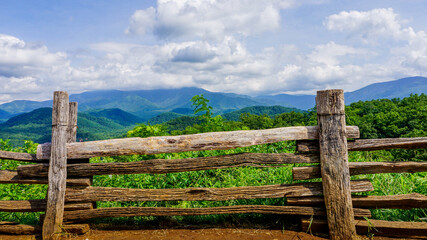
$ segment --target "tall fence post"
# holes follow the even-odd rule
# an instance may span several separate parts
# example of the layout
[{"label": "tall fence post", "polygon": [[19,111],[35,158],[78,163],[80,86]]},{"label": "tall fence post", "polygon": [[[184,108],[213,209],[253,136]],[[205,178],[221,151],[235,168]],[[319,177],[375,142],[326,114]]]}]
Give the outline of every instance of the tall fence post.
[{"label": "tall fence post", "polygon": [[67,153],[66,144],[68,136],[69,114],[69,98],[67,92],[59,91],[55,91],[54,96],[52,114],[52,128],[51,155],[49,164],[48,183],[48,190],[46,212],[43,224],[42,233],[43,239],[52,239],[54,234],[61,232],[61,227],[63,220],[64,205],[66,185],[66,176]]},{"label": "tall fence post", "polygon": [[318,91],[316,99],[319,131],[319,141],[322,182],[328,222],[330,239],[357,239],[357,236],[354,223],[354,216],[350,188],[350,175],[348,165],[348,156],[346,132],[345,113],[344,94],[343,90],[326,90],[322,91]]}]

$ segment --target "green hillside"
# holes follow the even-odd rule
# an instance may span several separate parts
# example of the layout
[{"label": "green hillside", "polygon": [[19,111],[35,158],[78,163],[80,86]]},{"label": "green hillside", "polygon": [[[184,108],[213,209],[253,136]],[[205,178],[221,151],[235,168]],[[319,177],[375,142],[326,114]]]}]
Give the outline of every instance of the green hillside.
[{"label": "green hillside", "polygon": [[222,116],[226,119],[232,121],[239,121],[240,119],[240,115],[243,113],[249,113],[255,115],[264,115],[264,114],[270,117],[273,117],[279,114],[289,112],[303,112],[305,111],[299,109],[280,106],[251,106],[253,107],[248,107],[235,111],[223,114]]},{"label": "green hillside", "polygon": [[[78,122],[77,139],[82,141],[97,140],[123,136],[133,127],[136,122],[132,124],[129,122],[139,118],[120,110],[111,110],[107,109],[94,113],[78,113]],[[52,108],[40,108],[27,113],[22,114],[11,118],[4,123],[0,124],[0,139],[10,139],[12,144],[17,145],[21,145],[24,140],[32,140],[38,143],[50,142],[51,136]],[[128,122],[121,118],[125,116],[131,117]],[[118,115],[108,115],[108,113],[118,113]]]}]

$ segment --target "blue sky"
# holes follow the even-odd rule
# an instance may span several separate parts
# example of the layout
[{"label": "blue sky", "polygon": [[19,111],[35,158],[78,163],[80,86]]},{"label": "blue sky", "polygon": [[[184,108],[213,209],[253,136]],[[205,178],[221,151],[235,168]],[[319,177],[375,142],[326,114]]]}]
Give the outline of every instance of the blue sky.
[{"label": "blue sky", "polygon": [[51,98],[53,90],[65,90],[71,93],[102,89],[119,89],[123,90],[192,87],[200,87],[210,90],[254,95],[283,93],[302,94],[312,94],[317,90],[329,88],[340,88],[351,91],[370,84],[416,75],[427,76],[427,1],[415,0],[396,1],[270,0],[162,0],[156,1],[88,0],[2,0],[0,7],[0,103],[21,99],[42,100]]}]

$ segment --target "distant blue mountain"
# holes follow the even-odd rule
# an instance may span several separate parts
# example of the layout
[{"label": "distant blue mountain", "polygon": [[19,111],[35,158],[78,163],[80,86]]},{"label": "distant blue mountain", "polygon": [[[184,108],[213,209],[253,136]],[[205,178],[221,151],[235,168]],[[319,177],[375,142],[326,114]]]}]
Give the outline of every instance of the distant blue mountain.
[{"label": "distant blue mountain", "polygon": [[[278,105],[286,107],[292,107],[305,110],[315,107],[315,95],[291,95],[287,94],[269,95],[254,97],[230,93],[212,92],[200,88],[188,87],[189,88],[150,90],[144,90],[126,91],[112,90],[92,91],[70,95],[70,101],[77,101],[79,104],[79,112],[91,111],[89,112],[99,111],[103,109],[119,109],[136,116],[142,121],[146,121],[163,113],[170,112],[187,115],[192,113],[192,108],[190,99],[195,95],[203,94],[206,98],[210,100],[209,105],[212,105],[215,114],[222,114],[238,110],[245,107],[256,106],[269,106]],[[349,92],[345,94],[347,104],[361,100],[368,100],[384,98],[401,98],[409,96],[412,93],[427,93],[427,78],[423,77],[410,77],[392,81],[373,84],[360,89],[353,92]],[[17,100],[12,102],[1,104],[0,109],[10,114],[14,115],[31,111],[39,108],[52,106],[52,100],[40,102],[21,100]],[[165,118],[174,117],[173,114],[168,114]],[[3,112],[0,112],[0,120],[2,115],[7,115]]]},{"label": "distant blue mountain", "polygon": [[[402,98],[407,97],[411,94],[420,94],[422,93],[427,94],[427,78],[418,76],[414,77],[403,78],[398,80],[379,83],[372,84],[355,91],[345,93],[345,103],[348,104],[359,101],[365,101],[377,99],[385,99]],[[278,94],[279,95],[261,96],[257,97],[256,100],[261,100],[265,99],[270,101],[274,101],[276,104],[284,106],[286,104],[297,108],[306,110],[315,106],[315,95],[300,95]]]},{"label": "distant blue mountain", "polygon": [[412,94],[427,94],[427,78],[418,76],[414,77],[403,78],[398,80],[378,83],[372,84],[352,92],[345,93],[345,98],[346,104],[359,101],[367,101],[376,99],[380,99],[387,98],[385,99],[402,98],[406,97]]}]

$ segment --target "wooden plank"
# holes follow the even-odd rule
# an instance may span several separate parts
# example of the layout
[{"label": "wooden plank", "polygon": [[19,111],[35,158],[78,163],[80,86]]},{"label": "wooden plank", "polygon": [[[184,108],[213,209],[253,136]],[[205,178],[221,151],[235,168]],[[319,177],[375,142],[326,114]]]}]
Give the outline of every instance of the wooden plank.
[{"label": "wooden plank", "polygon": [[[31,225],[15,224],[13,225],[0,225],[0,233],[6,234],[21,235],[30,235],[37,234],[41,233],[42,228],[38,225]],[[89,225],[87,224],[72,224],[68,225],[62,225],[61,230],[67,233],[77,234],[79,235],[87,233],[90,229]]]},{"label": "wooden plank", "polygon": [[38,160],[35,154],[23,153],[19,152],[1,151],[0,152],[0,159],[8,160],[12,160],[28,162],[41,162],[41,160]]},{"label": "wooden plank", "polygon": [[[398,149],[422,149],[427,148],[427,137],[417,137],[415,138],[395,138],[373,139],[360,139],[352,141],[348,141],[348,151],[370,151],[375,150]],[[318,152],[319,150],[318,141],[303,140],[299,140],[297,143],[297,151],[302,152]]]},{"label": "wooden plank", "polygon": [[[37,199],[33,200],[18,200],[0,201],[0,212],[44,212],[46,209],[46,200],[44,199]],[[64,208],[68,211],[77,210],[87,209],[91,209],[93,208],[92,203],[66,203]]]},{"label": "wooden plank", "polygon": [[[47,178],[34,178],[36,177],[28,178],[23,178],[19,176],[17,171],[5,170],[0,170],[0,183],[7,184],[48,184],[48,182]],[[72,179],[68,178],[66,182],[67,186],[90,186],[90,179]]]},{"label": "wooden plank", "polygon": [[[407,161],[409,162],[349,162],[350,175],[370,174],[385,173],[408,173],[423,172],[427,172],[427,162],[413,162]],[[320,167],[318,166],[307,166],[305,167],[296,167],[292,169],[293,175],[293,180],[304,180],[316,178],[321,178]]]},{"label": "wooden plank", "polygon": [[[65,201],[76,202],[105,201],[177,201],[182,200],[195,201],[199,200],[216,201],[239,199],[270,198],[295,197],[298,196],[313,196],[322,194],[322,186],[320,182],[314,182],[310,183],[285,184],[277,185],[251,186],[240,187],[220,188],[205,188],[165,189],[134,189],[122,188],[100,187],[72,188],[67,188]],[[374,190],[372,184],[367,180],[351,181],[351,192],[364,192]]]},{"label": "wooden plank", "polygon": [[[270,167],[263,164],[279,164],[302,163],[314,163],[319,162],[319,156],[315,155],[282,153],[241,153],[237,154],[218,156],[182,159],[155,159],[136,162],[106,163],[76,164],[67,165],[67,176],[78,176],[80,177],[98,175],[127,174],[152,173],[162,174],[167,173],[204,170],[246,166],[261,167]],[[47,176],[48,170],[48,164],[40,164],[36,165],[22,165],[17,168],[19,175],[23,177]]]},{"label": "wooden plank", "polygon": [[76,142],[77,126],[78,108],[78,103],[76,102],[70,102],[69,105],[69,117],[67,133],[67,143]]},{"label": "wooden plank", "polygon": [[[141,154],[149,154],[170,153],[191,151],[214,150],[223,150],[241,147],[278,142],[280,141],[304,139],[318,139],[318,126],[300,126],[298,127],[289,127],[261,130],[246,130],[240,131],[218,132],[203,133],[190,135],[166,136],[143,138],[127,138],[85,142],[67,143],[68,158],[88,158],[100,156],[128,155]],[[50,156],[50,143],[38,145],[37,155],[37,159],[48,159]],[[348,126],[346,130],[348,138],[355,138],[359,137],[359,130],[357,126]]]},{"label": "wooden plank", "polygon": [[60,233],[63,220],[64,204],[65,193],[67,174],[66,170],[67,160],[67,147],[66,149],[68,123],[69,117],[69,106],[68,93],[61,91],[55,91],[54,94],[52,114],[52,149],[50,158],[49,177],[46,213],[43,223],[42,233],[43,239],[52,239],[56,233]]},{"label": "wooden plank", "polygon": [[357,239],[357,235],[353,224],[354,214],[351,200],[350,183],[350,175],[348,165],[347,140],[346,135],[344,93],[343,90],[326,90],[317,92],[316,100],[319,130],[319,143],[322,181],[326,209],[328,222],[330,239]]},{"label": "wooden plank", "polygon": [[[427,222],[411,222],[393,221],[389,221],[369,219],[370,220],[354,220],[354,224],[356,228],[357,233],[361,235],[372,234],[375,236],[383,236],[405,238],[412,238],[427,239]],[[302,220],[302,231],[305,232],[309,231],[315,233],[328,232],[327,220],[321,219],[314,219],[312,220],[304,218]]]},{"label": "wooden plank", "polygon": [[[427,196],[421,194],[415,193],[410,194],[397,195],[381,196],[352,196],[352,202],[354,207],[363,208],[372,208],[376,209],[385,208],[404,209],[419,208],[427,208]],[[321,197],[291,197],[287,199],[287,205],[304,206],[324,206],[324,199]]]},{"label": "wooden plank", "polygon": [[[238,205],[236,206],[215,207],[209,208],[181,208],[159,207],[137,207],[115,208],[101,208],[89,210],[82,210],[69,212],[65,212],[64,216],[64,220],[69,221],[80,221],[95,218],[120,217],[145,216],[188,216],[199,215],[222,214],[260,213],[261,214],[275,214],[298,215],[325,215],[324,209],[322,208],[287,206],[250,205]],[[369,210],[357,209],[356,211],[359,216],[370,216]]]}]

